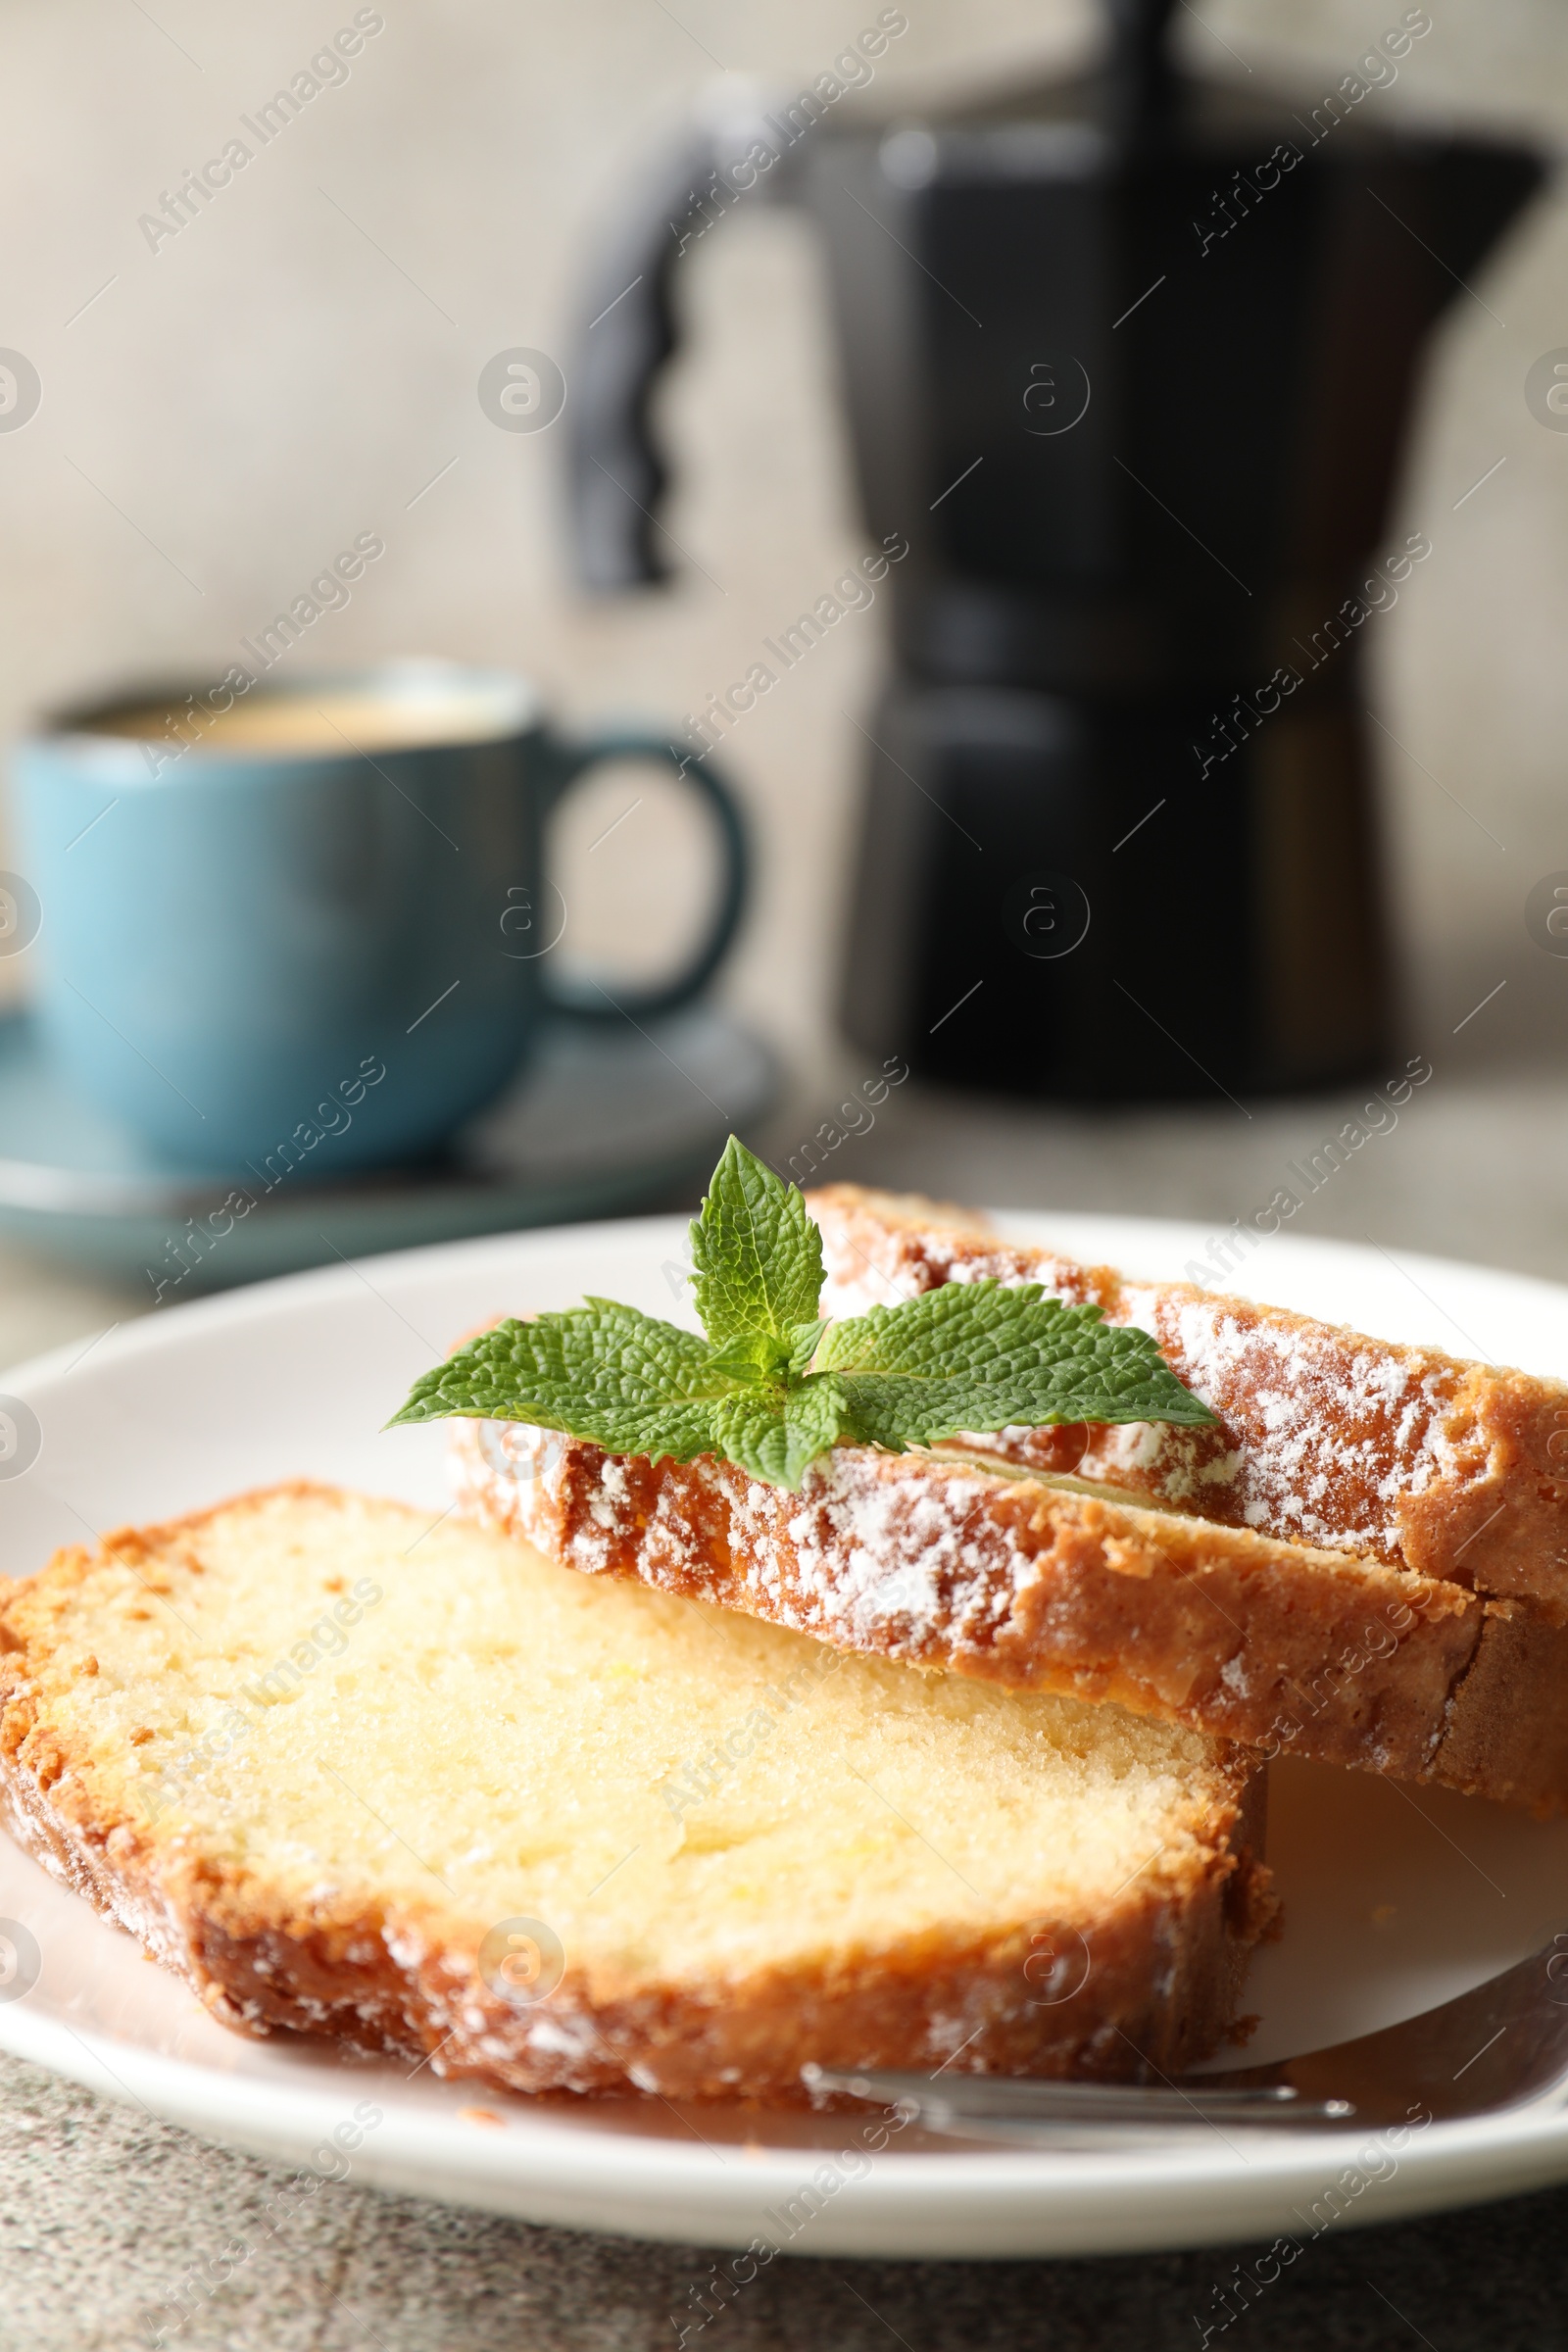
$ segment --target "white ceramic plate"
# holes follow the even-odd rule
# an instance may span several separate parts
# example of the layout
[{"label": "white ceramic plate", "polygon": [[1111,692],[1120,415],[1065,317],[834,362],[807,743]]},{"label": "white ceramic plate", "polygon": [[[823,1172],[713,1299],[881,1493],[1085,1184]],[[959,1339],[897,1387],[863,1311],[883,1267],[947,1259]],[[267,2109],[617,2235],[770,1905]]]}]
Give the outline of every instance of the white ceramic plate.
[{"label": "white ceramic plate", "polygon": [[[43,1955],[36,1984],[0,2003],[0,2046],[207,2135],[306,2164],[340,2125],[353,2154],[319,2156],[317,2167],[393,2188],[548,2222],[732,2247],[761,2236],[799,2253],[961,2257],[1126,2250],[1309,2232],[1331,2183],[1352,2223],[1506,2194],[1568,2178],[1568,2114],[1542,2108],[1415,2132],[1402,2148],[1285,2132],[1053,2154],[905,2141],[869,2156],[856,2116],[760,2118],[648,2104],[513,2100],[398,2066],[361,2064],[225,2034],[180,1986],[0,1838],[0,1919],[22,1923]],[[464,1243],[301,1275],[184,1307],[6,1374],[0,1386],[32,1408],[42,1450],[24,1474],[0,1480],[0,1567],[23,1574],[94,1529],[179,1513],[254,1485],[305,1474],[444,1507],[443,1436],[436,1428],[377,1434],[393,1399],[454,1336],[496,1310],[566,1306],[589,1289],[674,1316],[685,1225],[661,1218]],[[1287,1933],[1255,1965],[1249,1999],[1262,2019],[1249,2054],[1265,2059],[1366,2032],[1451,1996],[1525,1954],[1568,1905],[1568,1824],[1544,1825],[1475,1800],[1289,1762],[1275,1768],[1270,1848],[1287,1907]],[[1568,1289],[1439,1261],[1281,1236],[1244,1269],[1254,1295],[1378,1332],[1558,1374],[1568,1367]],[[1152,1276],[1178,1276],[1205,1239],[1198,1227],[1070,1215],[999,1218],[1004,1229]],[[352,2112],[368,2101],[380,2118],[363,2132]]]}]

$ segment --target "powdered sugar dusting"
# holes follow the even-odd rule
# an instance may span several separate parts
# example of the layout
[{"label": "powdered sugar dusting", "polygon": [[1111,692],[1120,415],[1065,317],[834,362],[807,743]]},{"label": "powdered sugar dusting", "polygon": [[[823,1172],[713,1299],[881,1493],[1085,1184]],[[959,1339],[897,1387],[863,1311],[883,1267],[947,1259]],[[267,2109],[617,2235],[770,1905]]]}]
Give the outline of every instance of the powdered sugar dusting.
[{"label": "powdered sugar dusting", "polygon": [[983,1507],[989,1491],[980,1481],[952,1476],[934,1487],[928,1473],[902,1476],[891,1466],[855,1454],[838,1453],[808,1474],[799,1507],[786,1523],[801,1578],[822,1596],[830,1621],[844,1626],[854,1645],[902,1654],[927,1646],[930,1629],[945,1622],[958,1648],[985,1647],[1010,1613],[1019,1584],[1036,1571],[1013,1540]]},{"label": "powdered sugar dusting", "polygon": [[[833,1313],[856,1314],[891,1291],[906,1298],[953,1280],[1034,1281],[1068,1303],[1098,1302],[1110,1322],[1142,1328],[1155,1339],[1176,1375],[1221,1418],[1220,1430],[1182,1430],[1154,1424],[1093,1429],[1077,1464],[1080,1474],[1235,1526],[1405,1565],[1400,1504],[1442,1482],[1486,1475],[1486,1461],[1467,1460],[1455,1436],[1453,1408],[1465,1368],[1434,1351],[1402,1348],[1186,1285],[1126,1282],[1109,1269],[1081,1266],[1053,1252],[920,1222],[910,1203],[867,1201],[831,1190],[812,1197],[811,1207],[823,1233]],[[1063,1433],[1041,1429],[987,1437],[984,1445],[1033,1468],[1060,1468]]]},{"label": "powdered sugar dusting", "polygon": [[554,1467],[541,1468],[551,1435],[525,1427],[458,1420],[452,1427],[453,1487],[460,1502],[580,1572],[629,1573],[669,1591],[703,1590],[733,1602],[732,1574],[740,1570],[757,1605],[773,1622],[884,1654],[911,1658],[989,1647],[1023,1586],[1040,1576],[1039,1566],[1011,1524],[986,1508],[994,1482],[922,1458],[839,1449],[810,1466],[799,1494],[769,1487],[729,1462],[709,1459],[688,1477],[664,1478],[644,1458],[608,1459],[595,1448],[557,1448]]}]

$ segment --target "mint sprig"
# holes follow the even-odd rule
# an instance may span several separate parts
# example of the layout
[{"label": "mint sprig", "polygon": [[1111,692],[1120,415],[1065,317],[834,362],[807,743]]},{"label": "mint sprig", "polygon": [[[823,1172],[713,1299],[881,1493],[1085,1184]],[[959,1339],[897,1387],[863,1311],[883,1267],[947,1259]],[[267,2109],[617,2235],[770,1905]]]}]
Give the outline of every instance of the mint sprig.
[{"label": "mint sprig", "polygon": [[611,1453],[688,1461],[706,1453],[726,1457],[765,1482],[798,1491],[808,1464],[837,1444],[851,1443],[900,1451],[962,1434],[1066,1422],[1210,1425],[1215,1417],[1170,1373],[1150,1334],[1106,1325],[1098,1306],[1067,1306],[1034,1285],[1004,1289],[992,1279],[944,1286],[903,1304],[831,1325],[816,1316],[823,1276],[821,1240],[800,1195],[731,1136],[691,1233],[693,1292],[706,1339],[613,1301],[590,1298],[581,1308],[503,1322],[418,1380],[393,1424],[455,1416],[523,1421],[591,1441]]},{"label": "mint sprig", "polygon": [[711,1180],[699,1216],[690,1227],[693,1300],[707,1335],[716,1348],[739,1343],[746,1356],[770,1371],[789,1372],[804,1348],[803,1372],[814,1349],[804,1345],[807,1332],[815,1325],[824,1273],[820,1231],[808,1214],[803,1195],[731,1138]]}]

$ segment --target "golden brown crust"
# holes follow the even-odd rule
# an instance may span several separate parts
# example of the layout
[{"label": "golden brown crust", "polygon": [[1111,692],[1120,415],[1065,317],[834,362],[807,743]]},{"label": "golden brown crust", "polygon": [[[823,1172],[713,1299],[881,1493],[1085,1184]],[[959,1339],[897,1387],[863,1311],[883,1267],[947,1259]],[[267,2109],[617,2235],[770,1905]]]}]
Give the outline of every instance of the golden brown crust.
[{"label": "golden brown crust", "polygon": [[[191,1986],[220,2023],[258,2034],[278,2029],[329,2035],[358,2050],[430,2061],[433,2071],[508,2089],[799,2100],[805,2060],[836,2068],[955,2065],[962,2071],[1123,2077],[1179,2070],[1214,2048],[1230,2027],[1250,1950],[1277,1911],[1260,1855],[1261,1776],[1244,1753],[1217,1760],[1204,1831],[1184,1857],[1163,1856],[1094,1922],[1046,1918],[979,1933],[958,1927],[842,1957],[832,1968],[784,1967],[711,1984],[592,1982],[571,1964],[549,2000],[516,2007],[479,1977],[475,1954],[489,1923],[461,1919],[448,1907],[380,1904],[346,1895],[306,1903],[203,1852],[187,1831],[151,1826],[52,1717],[46,1684],[61,1626],[84,1603],[83,1585],[115,1560],[177,1606],[183,1581],[202,1575],[201,1531],[210,1520],[289,1494],[332,1497],[334,1491],[300,1481],[150,1529],[117,1529],[98,1554],[70,1548],[0,1601],[0,1800],[10,1832],[57,1877],[117,1921]],[[1076,1950],[1085,1930],[1089,1975],[1059,2001],[1040,1955]]]},{"label": "golden brown crust", "polygon": [[1008,1432],[989,1444],[1028,1468],[1065,1469],[1222,1523],[1374,1558],[1484,1593],[1527,1599],[1556,1621],[1568,1620],[1568,1385],[1390,1343],[1188,1283],[1141,1283],[988,1233],[977,1219],[916,1198],[835,1184],[807,1196],[823,1235],[828,1275],[823,1310],[840,1315],[977,1276],[1036,1282],[1070,1302],[1097,1302],[1109,1320],[1149,1328],[1175,1373],[1220,1416],[1219,1431],[1153,1428]]},{"label": "golden brown crust", "polygon": [[[843,1447],[810,1468],[800,1495],[765,1486],[729,1462],[608,1458],[593,1445],[517,1425],[456,1421],[451,1441],[455,1489],[467,1509],[573,1568],[627,1577],[784,1625],[839,1646],[1022,1688],[1116,1701],[1223,1739],[1551,1809],[1568,1802],[1568,1739],[1542,1739],[1538,1719],[1555,1671],[1568,1661],[1568,1636],[1438,1580],[984,1469],[937,1452],[889,1455]],[[1507,1685],[1503,1654],[1533,1697],[1491,1734],[1478,1729]]]},{"label": "golden brown crust", "polygon": [[1433,1777],[1458,1788],[1526,1806],[1544,1815],[1564,1809],[1568,1792],[1568,1628],[1544,1623],[1528,1609],[1489,1606],[1478,1649],[1456,1690]]}]

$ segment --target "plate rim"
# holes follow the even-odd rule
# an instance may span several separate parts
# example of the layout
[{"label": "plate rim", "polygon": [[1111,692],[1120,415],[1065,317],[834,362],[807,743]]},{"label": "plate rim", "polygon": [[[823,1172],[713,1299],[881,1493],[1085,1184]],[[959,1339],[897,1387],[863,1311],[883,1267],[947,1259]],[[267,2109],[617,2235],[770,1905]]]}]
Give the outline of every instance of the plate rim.
[{"label": "plate rim", "polygon": [[[1289,2229],[1294,2199],[1327,2184],[1377,2133],[1313,2134],[1303,2130],[1259,2135],[1245,2158],[1170,2140],[1098,2156],[966,2146],[958,2153],[882,2150],[811,2219],[809,2244],[780,2252],[926,2259],[997,2259],[1237,2243]],[[680,2243],[740,2247],[767,2231],[765,2209],[799,2189],[832,2150],[774,2146],[724,2174],[706,2145],[617,2131],[556,2131],[530,2117],[501,2132],[412,2107],[350,2170],[371,2185],[555,2225]],[[270,2082],[96,2032],[81,2034],[23,2001],[0,2004],[0,2048],[113,2099],[127,2099],[200,2135],[279,2159],[317,2145],[317,2114],[343,2112],[325,2078]],[[183,1345],[186,1337],[287,1316],[296,1304],[357,1296],[365,1268],[438,1280],[448,1266],[483,1257],[536,1259],[582,1246],[662,1248],[685,1235],[682,1214],[606,1218],[442,1242],[280,1276],[146,1314],[104,1335],[94,1349],[101,1371]],[[1424,2128],[1400,2154],[1368,2211],[1355,2204],[1342,2219],[1349,2227],[1525,2192],[1568,2177],[1568,2107],[1556,2098]],[[1200,1220],[1118,1216],[1091,1210],[991,1211],[1006,1236],[1047,1240],[1089,1225],[1129,1239],[1181,1250],[1205,1228]],[[1568,1283],[1405,1250],[1402,1265],[1479,1280],[1568,1317]],[[0,1371],[9,1392],[24,1394],[61,1380],[80,1357],[80,1343],[66,1343]],[[1295,1258],[1372,1257],[1368,1245],[1330,1237],[1278,1235]],[[384,2098],[379,2074],[349,2064],[342,2079]],[[476,2082],[473,2100],[506,2099]]]}]

